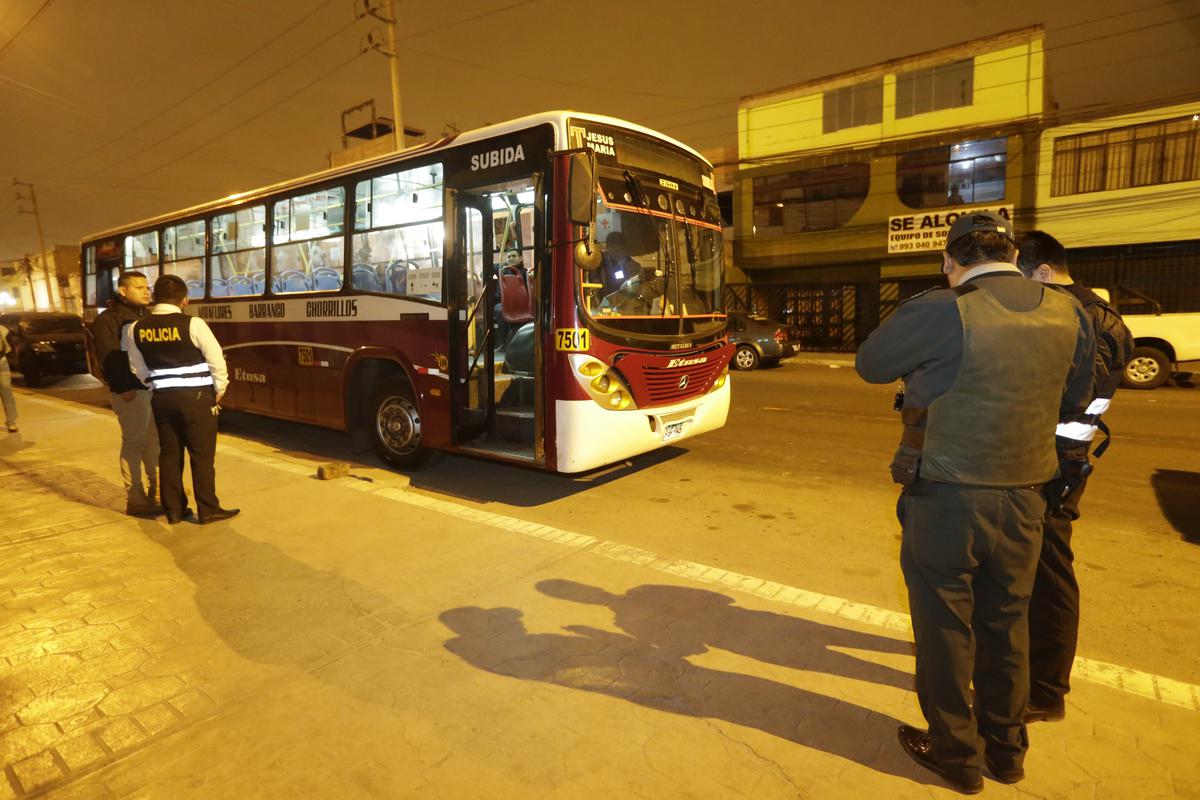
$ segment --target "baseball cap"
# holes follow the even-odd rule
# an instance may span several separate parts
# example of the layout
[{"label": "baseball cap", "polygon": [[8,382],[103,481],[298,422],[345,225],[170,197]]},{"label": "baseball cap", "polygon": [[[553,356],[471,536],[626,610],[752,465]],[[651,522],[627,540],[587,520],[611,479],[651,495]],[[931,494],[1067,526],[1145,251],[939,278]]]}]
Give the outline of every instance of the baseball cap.
[{"label": "baseball cap", "polygon": [[995,232],[1003,234],[1010,238],[1013,238],[1013,227],[1010,221],[997,214],[983,211],[965,213],[959,216],[952,225],[948,233],[946,242],[947,246],[954,241],[963,236],[973,232]]}]

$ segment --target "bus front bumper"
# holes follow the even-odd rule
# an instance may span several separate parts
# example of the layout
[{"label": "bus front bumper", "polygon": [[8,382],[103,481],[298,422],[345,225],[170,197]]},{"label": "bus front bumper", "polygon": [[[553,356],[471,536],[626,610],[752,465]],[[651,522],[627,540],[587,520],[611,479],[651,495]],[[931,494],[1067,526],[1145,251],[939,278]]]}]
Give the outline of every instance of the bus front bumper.
[{"label": "bus front bumper", "polygon": [[591,400],[557,400],[555,404],[557,472],[576,473],[608,465],[624,459],[682,441],[723,426],[727,417],[730,399],[730,382],[728,378],[722,387],[705,395],[666,407],[640,410],[614,411],[603,408]]}]

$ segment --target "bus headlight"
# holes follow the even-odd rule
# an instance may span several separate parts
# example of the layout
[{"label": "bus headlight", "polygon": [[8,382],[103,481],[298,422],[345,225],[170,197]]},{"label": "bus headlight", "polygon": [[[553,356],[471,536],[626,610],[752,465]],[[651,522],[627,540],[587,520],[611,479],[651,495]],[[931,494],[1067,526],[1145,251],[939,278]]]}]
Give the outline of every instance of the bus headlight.
[{"label": "bus headlight", "polygon": [[612,410],[624,410],[636,408],[631,393],[618,372],[592,357],[583,355],[569,355],[569,361],[576,378],[595,403]]}]

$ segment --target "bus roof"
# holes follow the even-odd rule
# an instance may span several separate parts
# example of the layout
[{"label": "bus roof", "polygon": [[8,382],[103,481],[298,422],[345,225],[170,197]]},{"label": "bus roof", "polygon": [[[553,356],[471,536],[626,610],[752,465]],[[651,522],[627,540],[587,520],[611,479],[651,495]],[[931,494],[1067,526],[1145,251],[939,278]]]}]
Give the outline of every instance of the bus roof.
[{"label": "bus roof", "polygon": [[440,151],[448,148],[491,138],[545,124],[551,124],[555,132],[556,147],[562,148],[567,140],[567,119],[585,120],[624,128],[651,136],[676,146],[711,167],[707,159],[693,148],[673,138],[643,126],[617,118],[594,114],[564,110],[556,110],[534,114],[412,146],[406,149],[319,171],[278,183],[231,195],[99,232],[86,237],[83,241],[89,241],[154,226],[168,220],[199,215],[216,208],[268,196],[309,183],[339,177],[393,161]]}]

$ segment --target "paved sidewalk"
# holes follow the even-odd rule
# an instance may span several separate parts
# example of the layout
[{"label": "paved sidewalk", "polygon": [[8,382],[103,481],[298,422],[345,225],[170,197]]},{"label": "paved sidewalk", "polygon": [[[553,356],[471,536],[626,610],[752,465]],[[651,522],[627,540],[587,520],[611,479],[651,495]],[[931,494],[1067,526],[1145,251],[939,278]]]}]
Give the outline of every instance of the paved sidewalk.
[{"label": "paved sidewalk", "polygon": [[[221,500],[244,510],[235,520],[205,527],[125,518],[116,463],[117,422],[108,414],[19,390],[22,433],[0,441],[0,797],[112,798],[589,797],[919,798],[957,796],[904,757],[895,740],[896,725],[921,723],[910,687],[912,663],[904,615],[847,603],[500,514],[488,507],[411,490],[401,475],[367,466],[353,471],[361,480],[316,481],[314,460],[224,436],[217,462]],[[1027,780],[1013,787],[987,782],[987,796],[1107,798],[1200,797],[1200,710],[1089,682],[1078,683],[1065,722],[1033,726]]]}]

